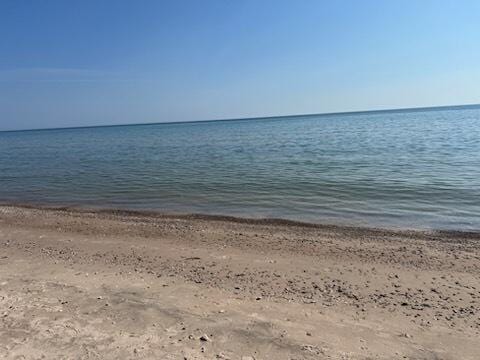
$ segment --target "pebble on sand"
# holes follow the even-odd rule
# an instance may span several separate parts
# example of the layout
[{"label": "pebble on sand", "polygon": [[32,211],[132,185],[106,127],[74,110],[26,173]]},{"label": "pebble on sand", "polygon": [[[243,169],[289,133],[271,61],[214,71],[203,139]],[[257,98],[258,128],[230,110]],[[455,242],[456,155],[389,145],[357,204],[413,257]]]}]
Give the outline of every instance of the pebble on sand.
[{"label": "pebble on sand", "polygon": [[211,340],[208,335],[204,334],[198,338],[202,341],[208,342],[211,341]]}]

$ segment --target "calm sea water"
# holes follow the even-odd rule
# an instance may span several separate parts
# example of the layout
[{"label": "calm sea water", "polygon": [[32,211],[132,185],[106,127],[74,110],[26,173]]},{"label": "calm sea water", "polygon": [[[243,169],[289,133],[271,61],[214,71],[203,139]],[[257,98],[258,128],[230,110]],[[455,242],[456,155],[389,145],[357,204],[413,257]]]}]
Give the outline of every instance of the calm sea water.
[{"label": "calm sea water", "polygon": [[226,214],[239,216],[284,218],[313,222],[390,227],[480,230],[480,107],[460,109],[373,113],[194,123],[51,130],[0,133],[0,201],[109,208],[152,209],[167,212]]}]

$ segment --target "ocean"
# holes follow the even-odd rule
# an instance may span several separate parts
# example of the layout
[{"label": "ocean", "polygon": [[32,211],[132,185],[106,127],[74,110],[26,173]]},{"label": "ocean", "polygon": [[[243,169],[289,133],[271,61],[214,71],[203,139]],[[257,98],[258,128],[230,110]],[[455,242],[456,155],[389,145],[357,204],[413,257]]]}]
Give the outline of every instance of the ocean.
[{"label": "ocean", "polygon": [[279,218],[318,223],[391,228],[480,230],[480,106],[435,109],[316,115],[219,121],[4,132],[0,132],[0,202],[5,203],[24,203],[41,205],[144,210],[153,210],[168,213],[198,213],[260,218]]}]

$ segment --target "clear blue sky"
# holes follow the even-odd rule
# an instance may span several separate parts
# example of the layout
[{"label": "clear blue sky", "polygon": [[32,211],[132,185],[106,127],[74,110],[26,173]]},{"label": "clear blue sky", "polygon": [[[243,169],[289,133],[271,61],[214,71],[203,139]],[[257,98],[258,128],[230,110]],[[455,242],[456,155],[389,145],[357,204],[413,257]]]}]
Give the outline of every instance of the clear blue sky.
[{"label": "clear blue sky", "polygon": [[332,1],[227,0],[211,1],[124,1],[116,0],[48,1],[0,0],[0,130],[34,128],[213,119],[440,105],[480,103],[480,1],[418,1]]}]

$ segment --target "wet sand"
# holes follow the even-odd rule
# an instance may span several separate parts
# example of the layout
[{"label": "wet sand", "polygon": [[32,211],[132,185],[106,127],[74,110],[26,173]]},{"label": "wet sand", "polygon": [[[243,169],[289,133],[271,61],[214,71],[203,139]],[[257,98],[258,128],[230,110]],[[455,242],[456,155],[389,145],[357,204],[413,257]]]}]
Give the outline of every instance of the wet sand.
[{"label": "wet sand", "polygon": [[300,224],[284,221],[269,221],[197,216],[167,216],[147,213],[51,209],[0,205],[0,359],[243,359],[478,359],[480,352],[480,233],[400,231]]}]

